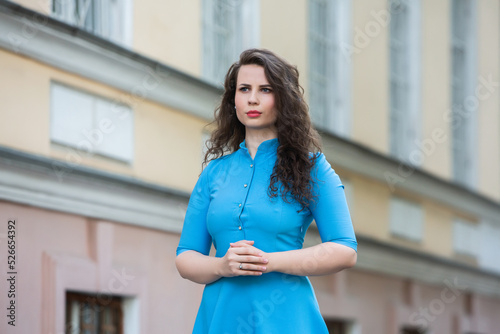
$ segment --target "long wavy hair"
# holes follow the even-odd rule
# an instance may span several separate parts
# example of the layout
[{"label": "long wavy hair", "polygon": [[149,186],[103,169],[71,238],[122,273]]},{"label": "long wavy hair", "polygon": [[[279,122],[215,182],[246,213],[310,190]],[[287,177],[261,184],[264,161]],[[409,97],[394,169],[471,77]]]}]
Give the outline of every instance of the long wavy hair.
[{"label": "long wavy hair", "polygon": [[209,161],[234,152],[239,149],[239,145],[245,138],[245,126],[238,120],[235,110],[235,97],[238,72],[242,65],[258,65],[264,68],[265,75],[275,94],[275,105],[277,112],[276,128],[280,145],[277,150],[277,159],[270,178],[268,193],[271,198],[281,195],[284,201],[290,203],[292,199],[299,203],[302,207],[301,211],[309,206],[316,196],[313,192],[314,181],[311,176],[311,170],[316,162],[317,154],[321,149],[319,135],[312,125],[307,106],[303,95],[304,91],[299,82],[299,73],[297,68],[269,50],[263,49],[249,49],[241,53],[240,59],[231,66],[226,74],[222,99],[214,114],[214,120],[211,124],[216,126],[207,145],[207,150],[204,160],[204,166]]}]

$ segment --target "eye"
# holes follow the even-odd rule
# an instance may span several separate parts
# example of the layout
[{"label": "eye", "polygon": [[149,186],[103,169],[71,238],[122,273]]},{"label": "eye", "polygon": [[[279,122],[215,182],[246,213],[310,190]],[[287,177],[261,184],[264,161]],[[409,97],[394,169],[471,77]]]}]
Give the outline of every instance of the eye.
[{"label": "eye", "polygon": [[239,90],[242,92],[247,92],[248,91],[248,87],[241,87]]},{"label": "eye", "polygon": [[272,89],[268,88],[262,88],[262,91],[265,93],[271,93],[272,91]]}]

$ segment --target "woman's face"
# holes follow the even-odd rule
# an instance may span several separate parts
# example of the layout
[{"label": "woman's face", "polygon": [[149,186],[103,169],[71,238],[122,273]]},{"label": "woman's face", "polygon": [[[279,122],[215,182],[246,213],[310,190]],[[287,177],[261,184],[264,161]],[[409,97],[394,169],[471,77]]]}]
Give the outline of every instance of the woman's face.
[{"label": "woman's face", "polygon": [[240,67],[237,78],[235,98],[236,113],[239,121],[245,126],[247,131],[259,130],[270,131],[276,134],[277,132],[275,125],[277,118],[277,111],[275,107],[275,96],[271,86],[268,81],[265,75],[264,68],[258,65],[244,65]]}]

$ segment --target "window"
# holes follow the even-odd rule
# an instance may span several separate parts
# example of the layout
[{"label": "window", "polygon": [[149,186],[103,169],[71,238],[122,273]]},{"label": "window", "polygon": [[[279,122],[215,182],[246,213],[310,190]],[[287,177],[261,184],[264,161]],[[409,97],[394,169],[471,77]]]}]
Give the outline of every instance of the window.
[{"label": "window", "polygon": [[474,222],[456,218],[453,223],[453,245],[454,251],[460,254],[476,257],[479,252],[479,242],[478,233],[479,231],[477,226]]},{"label": "window", "polygon": [[349,55],[340,47],[349,43],[349,33],[350,1],[340,0],[309,0],[309,102],[312,119],[318,128],[328,130],[345,137],[350,134],[350,62]]},{"label": "window", "polygon": [[99,97],[56,83],[52,83],[51,88],[51,140],[55,143],[77,149],[72,156],[72,161],[77,163],[84,157],[97,154],[129,163],[133,161],[133,113],[129,107],[107,99]]},{"label": "window", "polygon": [[325,319],[325,322],[327,326],[327,328],[330,334],[350,334],[351,332],[351,326],[349,322],[343,321],[341,320]]},{"label": "window", "polygon": [[132,15],[131,0],[52,0],[51,10],[52,16],[60,20],[83,29],[94,34],[117,43],[130,47],[132,44]]},{"label": "window", "polygon": [[390,206],[390,230],[393,235],[415,241],[421,241],[423,237],[423,214],[421,206],[417,203],[400,198],[395,197],[391,199]]},{"label": "window", "polygon": [[420,102],[421,97],[420,90],[420,73],[421,69],[420,58],[420,1],[398,0],[391,0],[390,43],[390,151],[393,156],[412,165],[419,165],[422,161],[415,161],[410,153],[417,148],[416,142],[420,136]]},{"label": "window", "polygon": [[500,254],[500,226],[499,221],[482,220],[478,226],[479,232],[479,236],[480,244],[476,246],[480,249],[479,254],[479,264],[481,268],[499,273],[500,273],[500,257],[497,255]]},{"label": "window", "polygon": [[453,177],[455,181],[471,189],[476,183],[476,159],[475,154],[476,148],[477,106],[477,99],[475,95],[476,79],[476,50],[475,13],[476,2],[472,0],[452,0],[452,7],[452,120],[452,139]]},{"label": "window", "polygon": [[412,327],[406,326],[402,328],[401,327],[400,334],[425,334],[426,332],[425,330],[417,327]]},{"label": "window", "polygon": [[202,47],[203,51],[203,74],[206,79],[216,84],[222,84],[226,73],[230,65],[238,59],[241,52],[246,49],[258,46],[260,33],[259,10],[259,0],[203,0],[203,43]]},{"label": "window", "polygon": [[122,299],[118,297],[100,294],[96,295],[85,294],[73,292],[66,292],[66,334],[123,334],[123,320]]}]

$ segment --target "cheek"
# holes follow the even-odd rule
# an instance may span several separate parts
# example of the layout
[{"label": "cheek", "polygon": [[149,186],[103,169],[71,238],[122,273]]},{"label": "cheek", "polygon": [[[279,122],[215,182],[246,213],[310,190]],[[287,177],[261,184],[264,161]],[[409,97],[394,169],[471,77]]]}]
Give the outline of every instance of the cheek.
[{"label": "cheek", "polygon": [[276,107],[274,94],[273,94],[269,96],[269,104],[270,108],[275,109]]},{"label": "cheek", "polygon": [[244,103],[242,95],[237,92],[236,92],[235,96],[235,100],[234,101],[237,108],[238,108],[238,106],[244,105]]},{"label": "cheek", "polygon": [[274,96],[272,97],[270,97],[269,100],[266,101],[266,109],[271,110],[272,110],[273,118],[276,118],[277,116],[277,112],[275,102]]},{"label": "cheek", "polygon": [[242,118],[244,115],[245,102],[243,100],[241,94],[236,93],[235,96],[235,101],[234,101],[236,109],[236,115],[239,121],[242,122]]}]

